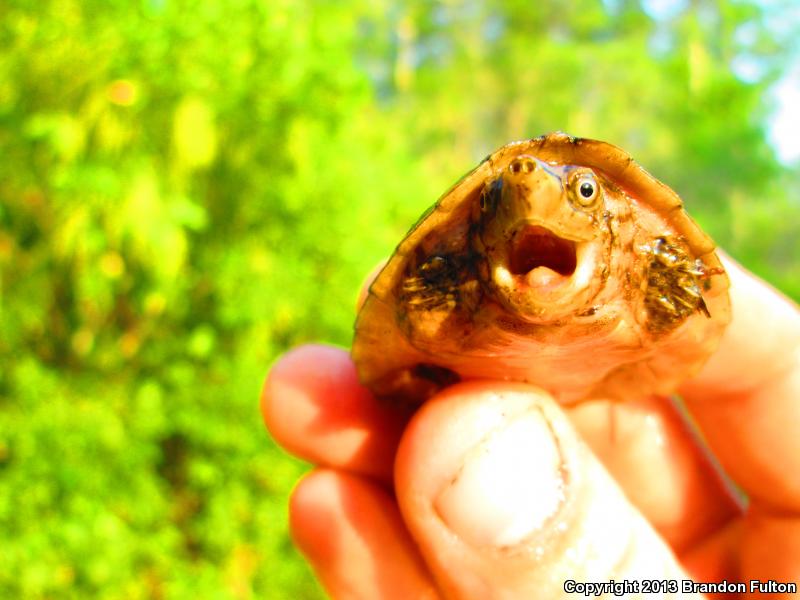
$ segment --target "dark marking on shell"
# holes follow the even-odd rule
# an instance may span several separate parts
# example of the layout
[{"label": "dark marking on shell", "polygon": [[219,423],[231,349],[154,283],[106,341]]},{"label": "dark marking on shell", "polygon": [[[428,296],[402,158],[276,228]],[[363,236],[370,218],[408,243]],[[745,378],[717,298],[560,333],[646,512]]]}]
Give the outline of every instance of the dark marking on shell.
[{"label": "dark marking on shell", "polygon": [[415,366],[412,371],[415,376],[426,380],[436,385],[439,389],[455,383],[460,380],[460,376],[453,371],[444,367],[433,364],[420,363]]},{"label": "dark marking on shell", "polygon": [[[433,364],[421,363],[416,365],[389,373],[379,380],[375,382],[373,387],[377,390],[382,400],[401,407],[411,407],[429,398],[442,389],[461,380],[460,376],[452,370]],[[380,393],[381,389],[386,391]]]}]

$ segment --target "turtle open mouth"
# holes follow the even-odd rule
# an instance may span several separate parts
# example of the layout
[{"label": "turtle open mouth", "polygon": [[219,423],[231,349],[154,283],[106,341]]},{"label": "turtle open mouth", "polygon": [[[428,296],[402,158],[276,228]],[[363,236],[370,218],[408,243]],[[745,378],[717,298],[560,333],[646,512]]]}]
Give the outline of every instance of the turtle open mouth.
[{"label": "turtle open mouth", "polygon": [[575,243],[559,237],[545,227],[534,225],[527,225],[515,235],[511,245],[509,257],[509,271],[515,275],[523,275],[539,267],[545,267],[563,276],[568,277],[574,273],[577,265],[577,260]]}]

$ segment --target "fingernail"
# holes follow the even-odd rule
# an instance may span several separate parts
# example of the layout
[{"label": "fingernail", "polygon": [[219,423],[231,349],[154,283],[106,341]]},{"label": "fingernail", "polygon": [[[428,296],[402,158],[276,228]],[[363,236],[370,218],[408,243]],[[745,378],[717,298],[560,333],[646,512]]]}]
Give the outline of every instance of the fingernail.
[{"label": "fingernail", "polygon": [[540,408],[535,407],[494,431],[468,452],[463,464],[452,480],[436,499],[435,508],[448,527],[470,545],[502,547],[516,545],[537,531],[558,509],[564,499],[563,460],[553,432]]}]

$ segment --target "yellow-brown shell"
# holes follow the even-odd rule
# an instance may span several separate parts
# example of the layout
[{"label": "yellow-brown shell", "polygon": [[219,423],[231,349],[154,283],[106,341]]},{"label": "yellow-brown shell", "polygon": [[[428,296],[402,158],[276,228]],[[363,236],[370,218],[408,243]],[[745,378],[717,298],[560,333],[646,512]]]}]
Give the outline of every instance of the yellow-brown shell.
[{"label": "yellow-brown shell", "polygon": [[[485,159],[441,197],[412,228],[373,283],[357,318],[352,353],[361,379],[377,396],[417,402],[458,379],[489,378],[523,380],[544,388],[568,403],[588,397],[610,397],[622,400],[649,393],[671,393],[680,382],[697,371],[715,348],[729,318],[728,279],[714,251],[714,243],[687,214],[678,195],[643,169],[623,150],[604,142],[555,133],[530,140],[507,144]],[[470,224],[485,187],[522,155],[549,164],[586,166],[599,175],[628,208],[605,216],[607,236],[627,236],[627,245],[613,248],[616,269],[609,278],[628,277],[626,282],[614,280],[615,297],[598,295],[599,311],[584,310],[573,318],[552,320],[544,326],[505,319],[502,306],[485,293],[472,291],[479,283],[459,281],[460,291],[446,300],[438,299],[439,308],[422,333],[410,332],[407,321],[410,309],[420,318],[430,308],[422,301],[412,305],[399,299],[415,285],[414,271],[424,268],[419,258],[447,252],[449,246],[463,248]],[[656,260],[661,247],[670,249],[669,258],[683,265],[680,277],[698,282],[690,293],[703,295],[672,323],[642,316],[653,302],[652,285],[670,285],[685,279],[661,279]]]}]

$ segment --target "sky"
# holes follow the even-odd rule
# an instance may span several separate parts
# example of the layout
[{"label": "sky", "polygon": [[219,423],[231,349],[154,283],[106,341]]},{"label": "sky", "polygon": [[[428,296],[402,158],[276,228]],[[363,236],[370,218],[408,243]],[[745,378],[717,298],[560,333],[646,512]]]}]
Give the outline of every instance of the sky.
[{"label": "sky", "polygon": [[796,66],[793,70],[789,72],[774,86],[772,91],[776,104],[776,108],[772,115],[769,125],[770,140],[779,159],[786,164],[795,164],[800,158],[800,66]]},{"label": "sky", "polygon": [[[768,133],[770,142],[774,149],[779,160],[785,164],[792,165],[800,163],[800,42],[800,3],[796,0],[755,0],[764,10],[762,18],[768,30],[773,31],[776,39],[793,40],[794,44],[790,51],[795,56],[795,60],[771,88],[769,101],[773,104],[774,109],[768,121]],[[671,20],[689,7],[689,0],[641,0],[643,10],[655,20]],[[763,66],[757,58],[741,55],[732,66],[735,73],[744,81],[754,81],[763,74]],[[753,30],[745,26],[737,33],[744,43]]]}]

